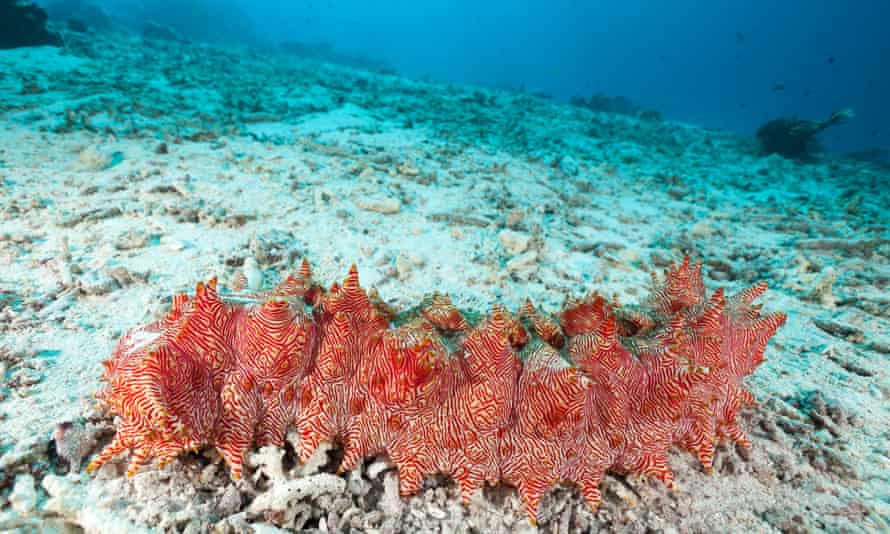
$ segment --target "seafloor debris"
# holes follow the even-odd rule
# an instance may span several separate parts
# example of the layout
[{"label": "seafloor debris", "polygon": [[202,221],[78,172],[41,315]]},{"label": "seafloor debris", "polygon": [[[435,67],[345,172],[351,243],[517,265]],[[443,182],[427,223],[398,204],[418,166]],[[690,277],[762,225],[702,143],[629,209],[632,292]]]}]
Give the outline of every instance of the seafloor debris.
[{"label": "seafloor debris", "polygon": [[[299,459],[308,460],[323,441],[343,443],[341,470],[351,471],[367,456],[386,452],[399,471],[399,489],[404,496],[418,492],[426,476],[441,473],[456,479],[465,503],[486,483],[506,482],[517,488],[534,523],[541,497],[560,482],[577,484],[592,508],[602,502],[600,483],[606,472],[644,474],[672,486],[674,477],[666,458],[673,444],[695,453],[706,469],[711,470],[715,445],[724,440],[751,446],[736,420],[739,410],[755,402],[741,381],[762,362],[765,345],[785,320],[784,314],[761,315],[753,301],[767,289],[762,283],[727,299],[721,289],[707,297],[699,266],[686,261],[668,270],[642,308],[622,308],[595,294],[567,305],[556,322],[527,305],[524,314],[531,328],[497,305],[487,317],[467,319],[445,296],[435,296],[417,311],[400,315],[392,329],[389,312],[361,289],[356,269],[326,292],[311,282],[308,264],[269,293],[237,296],[254,304],[230,306],[216,290],[216,281],[198,285],[195,296],[175,295],[172,309],[160,322],[124,334],[112,358],[104,362],[107,387],[99,397],[122,420],[113,441],[89,466],[92,471],[122,452],[130,450],[129,475],[152,458],[165,465],[185,451],[212,445],[224,457],[235,480],[242,476],[247,454],[254,444],[283,446],[288,424],[297,423]],[[336,478],[319,486],[308,479],[280,486],[260,500],[277,510],[294,495],[346,482]]]}]

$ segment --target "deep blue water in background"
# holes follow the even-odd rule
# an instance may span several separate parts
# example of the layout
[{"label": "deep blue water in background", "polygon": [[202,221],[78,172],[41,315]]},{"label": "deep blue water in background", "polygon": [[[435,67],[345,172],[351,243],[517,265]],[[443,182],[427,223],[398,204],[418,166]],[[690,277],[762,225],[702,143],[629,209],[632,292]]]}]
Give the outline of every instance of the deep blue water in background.
[{"label": "deep blue water in background", "polygon": [[771,118],[792,116],[821,120],[837,109],[853,108],[857,115],[850,123],[824,131],[822,143],[833,152],[890,147],[890,71],[886,59],[890,54],[890,0],[788,0],[784,1],[668,0],[547,0],[376,0],[272,0],[263,2],[243,0],[96,0],[113,15],[136,22],[148,18],[170,25],[191,38],[268,44],[285,41],[328,42],[337,50],[383,60],[405,75],[548,93],[561,100],[598,93],[625,97],[670,119],[752,135],[758,126]]}]

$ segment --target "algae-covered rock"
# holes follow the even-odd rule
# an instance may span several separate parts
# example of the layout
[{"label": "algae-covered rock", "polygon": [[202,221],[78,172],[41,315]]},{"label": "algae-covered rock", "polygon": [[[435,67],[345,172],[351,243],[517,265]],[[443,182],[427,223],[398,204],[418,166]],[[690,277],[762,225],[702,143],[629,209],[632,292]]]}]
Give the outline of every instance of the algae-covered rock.
[{"label": "algae-covered rock", "polygon": [[48,18],[46,12],[40,7],[31,3],[25,3],[15,0],[0,0],[0,49],[7,49],[36,46],[62,46],[62,40],[58,33],[47,30],[46,23]]}]

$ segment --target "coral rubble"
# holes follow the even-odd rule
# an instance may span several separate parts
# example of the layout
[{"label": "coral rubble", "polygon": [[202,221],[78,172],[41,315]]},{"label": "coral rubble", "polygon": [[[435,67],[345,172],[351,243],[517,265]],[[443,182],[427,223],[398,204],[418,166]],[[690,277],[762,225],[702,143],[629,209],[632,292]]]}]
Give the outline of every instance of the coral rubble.
[{"label": "coral rubble", "polygon": [[212,445],[221,453],[234,477],[241,476],[246,453],[255,445],[283,445],[287,426],[295,423],[300,436],[299,457],[305,461],[323,441],[343,445],[342,470],[352,470],[364,457],[386,453],[398,469],[401,494],[416,493],[427,475],[442,473],[456,479],[465,500],[486,483],[506,482],[517,488],[534,523],[540,498],[558,483],[576,484],[592,507],[600,504],[600,482],[605,472],[644,474],[673,485],[667,454],[672,444],[693,452],[710,471],[716,442],[724,439],[750,447],[737,419],[739,410],[755,401],[741,381],[762,362],[765,346],[785,320],[784,313],[763,315],[753,301],[767,289],[764,283],[727,298],[721,289],[707,296],[700,267],[686,261],[670,268],[641,307],[620,307],[596,294],[568,303],[557,319],[543,314],[528,301],[518,317],[497,306],[483,319],[466,316],[445,296],[435,294],[415,309],[398,315],[361,286],[354,266],[345,280],[326,291],[312,283],[308,264],[269,293],[236,296],[217,291],[215,280],[198,286],[194,296],[174,295],[172,309],[161,321],[126,333],[105,365],[106,388],[98,396],[121,420],[114,440],[88,467],[92,471],[122,452],[130,450],[129,474],[153,458],[163,465],[184,451]]}]

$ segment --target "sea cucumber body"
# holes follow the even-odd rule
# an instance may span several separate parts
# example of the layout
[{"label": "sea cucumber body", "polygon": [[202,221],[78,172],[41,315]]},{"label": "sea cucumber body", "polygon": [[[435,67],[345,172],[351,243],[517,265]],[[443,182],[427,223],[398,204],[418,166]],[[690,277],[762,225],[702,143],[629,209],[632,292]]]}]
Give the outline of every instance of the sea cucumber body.
[{"label": "sea cucumber body", "polygon": [[674,484],[666,453],[673,444],[691,451],[710,470],[715,443],[724,438],[750,446],[737,421],[738,411],[754,402],[741,381],[761,363],[766,344],[785,320],[784,314],[761,315],[753,301],[767,289],[763,283],[728,299],[720,289],[707,297],[699,266],[686,261],[668,271],[641,308],[622,308],[596,295],[568,303],[557,319],[537,311],[529,301],[518,317],[497,306],[483,319],[472,325],[446,296],[435,295],[394,323],[392,310],[361,288],[355,267],[343,282],[323,291],[311,282],[308,264],[269,293],[249,296],[250,304],[228,304],[214,282],[199,284],[194,297],[175,296],[172,310],[161,321],[125,334],[105,368],[106,387],[98,396],[122,421],[111,444],[89,464],[91,471],[125,450],[131,452],[129,474],[154,457],[163,465],[184,451],[211,445],[219,450],[234,477],[241,476],[246,453],[254,446],[283,444],[287,425],[295,425],[300,435],[300,458],[306,460],[322,442],[338,441],[345,449],[341,469],[352,470],[364,457],[385,453],[398,468],[402,495],[418,492],[426,475],[444,473],[457,481],[465,500],[486,483],[506,482],[517,488],[534,523],[540,498],[556,484],[575,483],[593,508],[601,501],[599,485],[605,472],[640,473]]}]

